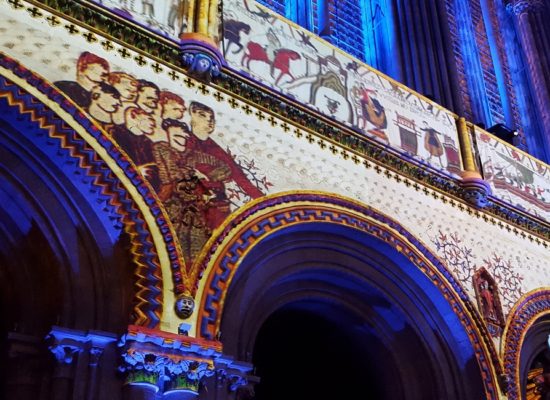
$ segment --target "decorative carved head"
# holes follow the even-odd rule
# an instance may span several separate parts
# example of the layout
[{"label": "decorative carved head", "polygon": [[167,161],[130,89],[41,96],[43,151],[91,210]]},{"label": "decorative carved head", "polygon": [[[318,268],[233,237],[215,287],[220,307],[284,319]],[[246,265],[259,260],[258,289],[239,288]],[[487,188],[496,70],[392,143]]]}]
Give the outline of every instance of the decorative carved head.
[{"label": "decorative carved head", "polygon": [[190,296],[186,295],[182,295],[177,298],[175,305],[175,309],[177,316],[183,319],[189,318],[193,314],[195,304],[194,299]]}]

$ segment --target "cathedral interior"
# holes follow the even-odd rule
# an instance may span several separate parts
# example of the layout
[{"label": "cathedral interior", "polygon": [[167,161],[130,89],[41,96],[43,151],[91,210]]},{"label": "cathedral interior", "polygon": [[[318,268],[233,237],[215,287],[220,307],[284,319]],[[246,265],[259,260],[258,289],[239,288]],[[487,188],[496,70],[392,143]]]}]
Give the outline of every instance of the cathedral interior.
[{"label": "cathedral interior", "polygon": [[0,0],[0,395],[4,399],[215,400],[320,400],[354,398],[377,400],[550,400],[550,29],[550,1],[546,0],[81,0]]}]

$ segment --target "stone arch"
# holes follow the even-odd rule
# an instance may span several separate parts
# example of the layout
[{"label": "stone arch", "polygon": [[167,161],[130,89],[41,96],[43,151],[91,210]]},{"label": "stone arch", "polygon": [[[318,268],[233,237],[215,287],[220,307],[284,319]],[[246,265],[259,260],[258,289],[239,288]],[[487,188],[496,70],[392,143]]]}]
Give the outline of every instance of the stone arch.
[{"label": "stone arch", "polygon": [[507,319],[506,327],[503,334],[501,349],[504,370],[508,387],[508,398],[512,400],[524,398],[528,372],[533,360],[549,346],[547,340],[550,333],[550,288],[540,288],[527,293],[520,298],[510,312]]},{"label": "stone arch", "polygon": [[[356,304],[368,304],[369,296],[378,301],[387,300],[398,308],[402,306],[399,319],[408,312],[420,321],[413,329],[420,341],[433,340],[424,335],[432,325],[437,332],[437,340],[444,341],[434,359],[441,363],[445,360],[454,366],[439,375],[444,385],[455,388],[458,392],[443,396],[466,396],[472,395],[467,386],[481,385],[485,398],[496,399],[500,396],[496,378],[500,372],[500,365],[488,333],[479,315],[464,290],[435,255],[397,222],[371,208],[341,197],[316,192],[281,194],[252,203],[224,225],[219,235],[211,241],[212,251],[203,261],[205,278],[198,299],[198,336],[210,339],[217,337],[220,332],[225,354],[250,362],[254,339],[268,315],[289,304],[304,305],[303,300],[309,297],[320,299],[327,304],[336,304],[341,298],[339,310],[347,310],[354,315],[364,316],[365,312]],[[321,286],[300,288],[298,282],[294,288],[291,281],[306,282],[308,274],[307,262],[316,264],[326,262],[327,266],[322,273],[310,275],[310,282],[316,276]],[[460,374],[459,369],[468,363],[466,353],[471,355],[468,371],[472,380],[465,386],[452,380]],[[267,277],[260,274],[257,265],[277,269],[271,260],[281,260],[280,269]],[[336,261],[335,254],[347,258],[353,268],[331,267]],[[293,246],[301,240],[304,244],[302,253],[293,251]],[[340,293],[335,296],[322,296],[318,294],[326,290]],[[263,287],[254,287],[255,279],[264,283]],[[276,258],[287,251],[288,257]],[[280,292],[271,289],[280,284]],[[383,325],[391,325],[387,317]]]},{"label": "stone arch", "polygon": [[[179,271],[181,258],[173,242],[170,226],[155,195],[135,167],[103,131],[66,97],[45,80],[7,56],[0,54],[0,100],[2,107],[0,126],[3,155],[0,165],[3,171],[1,188],[3,196],[12,196],[10,206],[19,208],[20,216],[30,219],[41,243],[51,245],[45,251],[59,264],[58,279],[52,284],[67,293],[64,299],[57,302],[59,307],[69,307],[65,301],[71,301],[75,307],[53,322],[91,329],[115,329],[111,323],[101,323],[94,316],[75,323],[89,314],[102,314],[105,322],[116,317],[108,315],[109,301],[121,301],[108,286],[127,280],[116,273],[117,261],[134,265],[132,280],[135,284],[131,308],[133,323],[153,328],[158,326],[162,318],[163,304],[171,288],[163,287],[162,277]],[[4,208],[2,227],[13,226],[13,231],[4,230],[4,235],[20,235],[25,233],[24,219],[9,218],[10,212]],[[77,278],[79,263],[83,259],[84,277]],[[3,261],[9,258],[9,246],[4,246]],[[17,286],[26,287],[20,279]],[[63,229],[75,228],[71,233]]]}]

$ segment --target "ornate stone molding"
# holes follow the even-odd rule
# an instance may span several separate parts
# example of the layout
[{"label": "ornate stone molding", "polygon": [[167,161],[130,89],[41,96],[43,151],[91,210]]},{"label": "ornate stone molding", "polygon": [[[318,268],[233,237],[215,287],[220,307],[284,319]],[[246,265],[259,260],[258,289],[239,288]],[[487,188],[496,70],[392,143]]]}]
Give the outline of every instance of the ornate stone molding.
[{"label": "ornate stone molding", "polygon": [[240,363],[221,355],[221,343],[217,342],[159,331],[135,326],[130,326],[127,334],[122,336],[119,345],[122,349],[122,355],[123,363],[119,369],[126,374],[126,385],[147,385],[162,393],[170,393],[180,391],[197,396],[203,379],[216,375],[217,379],[223,379],[227,386],[228,391],[235,391],[240,387],[248,384],[247,375],[253,368],[248,364]]},{"label": "ornate stone molding", "polygon": [[223,56],[213,41],[207,36],[196,33],[187,33],[182,35],[180,46],[181,48],[181,63],[187,69],[187,73],[191,76],[202,81],[209,82],[214,78],[220,76],[222,67],[226,66]]},{"label": "ornate stone molding", "polygon": [[510,312],[503,336],[502,357],[505,376],[503,378],[508,388],[508,393],[509,399],[519,399],[521,395],[520,378],[519,374],[520,368],[520,360],[521,350],[524,343],[525,336],[536,320],[542,316],[550,314],[550,288],[543,288],[539,290],[535,290],[524,295]]},{"label": "ornate stone molding", "polygon": [[482,178],[478,172],[463,171],[461,185],[464,191],[463,194],[463,198],[470,204],[477,208],[483,208],[487,206],[489,202],[489,196],[491,193],[490,185],[484,180]]}]

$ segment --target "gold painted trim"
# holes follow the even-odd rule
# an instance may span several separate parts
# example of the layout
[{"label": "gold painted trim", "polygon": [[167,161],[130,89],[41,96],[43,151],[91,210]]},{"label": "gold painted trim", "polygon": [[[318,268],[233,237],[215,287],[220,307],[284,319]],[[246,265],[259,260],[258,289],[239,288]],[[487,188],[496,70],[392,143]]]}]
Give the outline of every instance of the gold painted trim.
[{"label": "gold painted trim", "polygon": [[208,34],[211,38],[216,39],[214,38],[219,38],[220,34],[219,29],[219,23],[222,19],[221,13],[218,13],[218,0],[210,0],[209,10],[208,23]]},{"label": "gold painted trim", "polygon": [[[526,293],[518,299],[513,307],[509,312],[507,318],[505,328],[501,337],[500,346],[499,359],[504,360],[507,341],[508,332],[512,322],[512,318],[525,300],[530,297],[539,292],[550,291],[550,286],[544,286],[532,290]],[[519,343],[517,343],[517,350],[521,352],[525,339],[525,336],[537,320],[542,317],[550,314],[550,309],[537,314],[530,319],[521,333]],[[521,383],[520,381],[521,377],[519,377],[521,357],[518,355],[516,360],[513,378],[517,389],[521,394]]]},{"label": "gold painted trim", "polygon": [[187,25],[188,30],[194,32],[197,30],[195,25],[195,21],[196,22],[194,17],[195,13],[196,2],[201,0],[187,0],[188,2],[188,6],[186,15]]},{"label": "gold painted trim", "polygon": [[464,170],[468,172],[478,172],[474,160],[474,156],[472,150],[472,145],[470,133],[469,128],[466,121],[464,117],[459,117],[457,125],[460,144],[464,165]]},{"label": "gold painted trim", "polygon": [[[275,212],[294,209],[304,206],[314,206],[318,209],[341,211],[367,221],[390,233],[403,242],[408,244],[409,249],[425,264],[430,266],[429,270],[452,290],[452,286],[444,275],[435,267],[433,262],[420,251],[416,245],[394,228],[358,211],[338,205],[313,201],[292,201],[269,207],[251,215],[240,223],[233,226],[229,233],[217,247],[205,269],[197,291],[196,302],[198,306],[195,311],[193,325],[196,330],[200,310],[204,309],[205,295],[208,291],[206,285],[210,280],[211,275],[228,248],[244,229],[266,216]],[[396,219],[392,217],[374,207],[345,196],[322,191],[292,190],[266,196],[248,203],[231,216],[215,233],[220,234],[226,227],[232,226],[233,221],[248,210],[265,201],[294,194],[307,195],[314,195],[341,200],[353,205],[372,210],[391,221]],[[288,226],[280,226],[271,229],[252,243],[240,256],[233,270],[225,283],[225,288],[219,302],[219,311],[215,324],[215,331],[219,332],[227,292],[242,261],[258,244],[268,236]],[[464,312],[472,323],[478,338],[486,337],[481,328],[483,321],[472,299],[468,296],[471,307],[453,290],[452,299],[461,304]],[[487,359],[491,369],[492,380],[499,391],[497,367],[502,371],[502,361],[495,347],[489,348],[494,343],[489,339],[481,341],[482,350]],[[453,273],[448,269],[446,264],[436,252],[421,239],[407,228],[403,227],[420,245],[429,250],[439,262],[454,277]],[[217,236],[213,236],[206,245],[210,248],[215,243]],[[300,223],[306,224],[316,221],[304,221]],[[424,274],[432,283],[433,279],[428,275]],[[201,254],[201,262],[206,254]],[[496,356],[496,360],[492,359],[491,354]],[[466,326],[463,326],[464,330],[468,335]],[[400,249],[396,247],[395,250],[401,253]],[[192,332],[197,338],[197,331]],[[495,366],[493,361],[500,363]],[[350,226],[351,230],[357,228]],[[457,281],[458,286],[463,286]],[[464,293],[468,292],[463,287]],[[444,297],[444,293],[440,291]]]},{"label": "gold painted trim", "polygon": [[198,33],[208,36],[208,32],[209,10],[209,0],[198,0],[198,12],[196,16],[197,20],[196,19],[195,30]]},{"label": "gold painted trim", "polygon": [[[108,153],[106,149],[74,119],[74,117],[67,112],[58,104],[47,98],[44,94],[11,71],[0,66],[0,74],[25,90],[51,109],[55,113],[82,138],[107,165],[126,190],[142,214],[151,235],[159,261],[161,269],[162,293],[162,312],[160,324],[167,319],[166,315],[169,309],[166,304],[173,304],[174,300],[172,279],[162,279],[162,277],[171,277],[170,261],[163,236],[149,207],[137,189],[116,162]],[[100,125],[90,118],[91,123],[106,136],[108,136]],[[49,82],[38,74],[34,73],[46,82]]]}]

